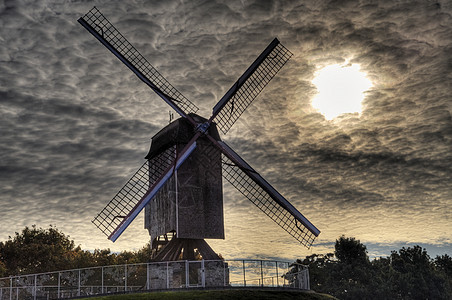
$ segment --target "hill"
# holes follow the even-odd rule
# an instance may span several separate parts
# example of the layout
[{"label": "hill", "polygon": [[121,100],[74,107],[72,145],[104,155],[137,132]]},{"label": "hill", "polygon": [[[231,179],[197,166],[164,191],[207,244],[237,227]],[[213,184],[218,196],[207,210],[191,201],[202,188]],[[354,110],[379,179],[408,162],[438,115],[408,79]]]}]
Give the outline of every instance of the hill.
[{"label": "hill", "polygon": [[111,295],[99,297],[84,298],[82,299],[99,300],[145,300],[155,300],[159,299],[166,300],[187,300],[191,299],[208,300],[212,299],[227,300],[237,299],[242,300],[268,299],[287,300],[291,299],[306,300],[327,300],[338,299],[329,295],[316,293],[311,291],[285,290],[250,289],[246,288],[237,288],[239,289],[217,290],[200,290],[168,291],[162,292],[140,293],[129,294]]}]

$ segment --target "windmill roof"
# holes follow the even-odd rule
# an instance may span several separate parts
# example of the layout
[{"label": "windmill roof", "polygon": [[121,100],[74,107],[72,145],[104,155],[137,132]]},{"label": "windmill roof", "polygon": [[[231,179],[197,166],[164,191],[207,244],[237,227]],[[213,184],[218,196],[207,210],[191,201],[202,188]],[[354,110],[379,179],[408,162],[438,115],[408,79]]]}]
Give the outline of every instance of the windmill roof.
[{"label": "windmill roof", "polygon": [[[185,118],[181,117],[172,122],[168,125],[162,129],[156,134],[152,137],[150,149],[145,159],[150,159],[161,153],[163,151],[172,146],[176,144],[187,144],[197,131],[192,124]],[[221,140],[215,123],[212,122],[208,130],[208,134],[217,140]],[[189,114],[197,123],[203,123],[208,120],[196,114]]]}]

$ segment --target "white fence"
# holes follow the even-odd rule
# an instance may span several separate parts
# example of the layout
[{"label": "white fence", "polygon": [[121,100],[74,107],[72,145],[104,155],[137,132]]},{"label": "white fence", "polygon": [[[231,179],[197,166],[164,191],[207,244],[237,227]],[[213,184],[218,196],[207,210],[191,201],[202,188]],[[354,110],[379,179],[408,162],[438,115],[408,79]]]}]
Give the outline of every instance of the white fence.
[{"label": "white fence", "polygon": [[218,287],[284,287],[309,290],[309,273],[306,266],[293,264],[286,262],[262,260],[201,260],[199,261],[181,261],[157,262],[138,264],[117,265],[58,271],[45,273],[15,276],[0,278],[0,300],[27,299],[57,299],[100,294],[153,290],[160,290],[197,287],[201,288]]}]

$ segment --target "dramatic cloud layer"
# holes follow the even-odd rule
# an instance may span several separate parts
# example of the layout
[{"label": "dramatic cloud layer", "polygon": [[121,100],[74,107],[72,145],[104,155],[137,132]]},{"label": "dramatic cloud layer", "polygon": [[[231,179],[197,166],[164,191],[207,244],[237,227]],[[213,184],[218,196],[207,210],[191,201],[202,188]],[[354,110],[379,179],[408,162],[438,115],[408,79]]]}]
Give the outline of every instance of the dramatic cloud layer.
[{"label": "dramatic cloud layer", "polygon": [[[141,215],[114,245],[89,222],[143,162],[152,136],[168,123],[170,108],[142,83],[76,21],[95,5],[167,79],[200,108],[199,114],[207,117],[218,100],[276,35],[294,56],[239,120],[224,139],[322,231],[312,250],[307,251],[225,183],[225,205],[226,241],[209,241],[213,248],[228,258],[251,257],[281,257],[291,259],[314,252],[331,251],[332,243],[342,234],[355,237],[368,244],[370,255],[381,255],[405,245],[420,244],[437,253],[452,252],[451,218],[452,192],[452,5],[446,1],[138,1],[134,4],[120,1],[66,1],[4,1],[0,6],[0,241],[26,226],[55,224],[84,248],[138,249],[149,240]],[[317,91],[312,82],[316,71],[326,65],[348,62],[361,65],[374,84],[365,97],[362,115],[350,114],[328,121],[310,105]]]}]

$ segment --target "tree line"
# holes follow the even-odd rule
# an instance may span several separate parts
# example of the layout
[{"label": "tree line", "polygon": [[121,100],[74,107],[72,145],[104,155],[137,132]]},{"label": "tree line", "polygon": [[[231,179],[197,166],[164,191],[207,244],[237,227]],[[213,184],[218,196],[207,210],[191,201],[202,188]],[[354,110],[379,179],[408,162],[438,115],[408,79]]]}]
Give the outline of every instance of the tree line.
[{"label": "tree line", "polygon": [[[341,299],[452,299],[452,258],[446,254],[438,256],[432,260],[426,250],[419,246],[403,248],[397,251],[392,251],[389,257],[382,257],[370,260],[368,256],[366,246],[356,239],[343,236],[336,240],[334,253],[322,254],[314,254],[298,260],[297,263],[309,266],[311,289],[320,292],[329,294]],[[294,265],[290,272],[296,272],[296,265]]]},{"label": "tree line", "polygon": [[[426,250],[419,246],[410,247],[391,252],[390,256],[369,260],[366,246],[356,239],[343,236],[336,240],[334,253],[320,254],[313,254],[302,259],[298,259],[296,263],[309,266],[311,289],[332,295],[340,299],[452,299],[452,258],[447,254],[431,259]],[[51,226],[47,229],[33,227],[27,227],[4,242],[0,242],[0,277],[16,275],[39,273],[70,269],[119,264],[148,262],[151,256],[149,243],[137,251],[125,251],[118,253],[111,252],[110,249],[97,249],[93,251],[82,250],[80,246],[76,246],[73,240],[55,227]],[[295,263],[289,272],[297,272],[297,267]],[[293,277],[284,274],[288,279]]]},{"label": "tree line", "polygon": [[98,266],[146,262],[150,256],[150,249],[149,244],[145,246],[137,251],[125,251],[118,253],[111,252],[110,249],[96,249],[93,251],[82,250],[80,246],[76,246],[73,240],[55,227],[51,226],[47,229],[38,228],[35,226],[30,227],[25,227],[21,233],[17,233],[4,242],[0,242],[0,277],[4,277],[12,275],[17,275],[49,272],[57,270],[64,270]]}]

